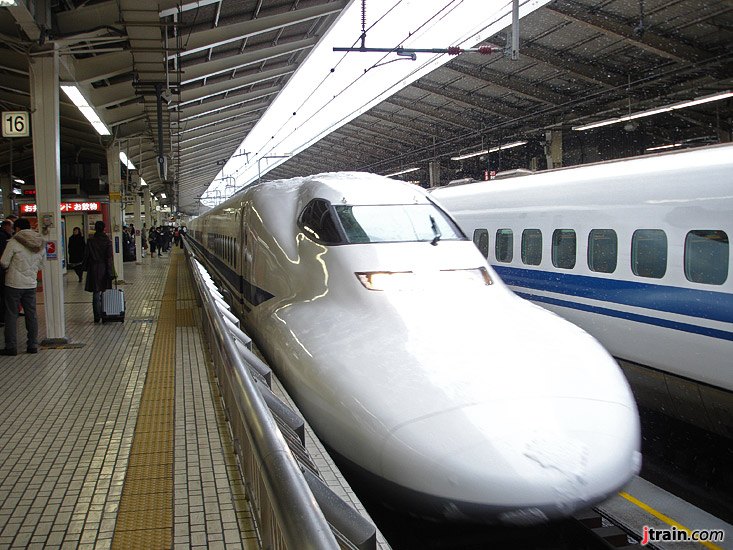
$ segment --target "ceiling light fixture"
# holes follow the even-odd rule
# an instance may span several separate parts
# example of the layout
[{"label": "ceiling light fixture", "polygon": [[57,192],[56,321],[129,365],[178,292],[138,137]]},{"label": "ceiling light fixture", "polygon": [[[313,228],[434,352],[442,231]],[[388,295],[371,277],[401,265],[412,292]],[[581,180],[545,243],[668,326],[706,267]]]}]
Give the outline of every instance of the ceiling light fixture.
[{"label": "ceiling light fixture", "polygon": [[100,135],[110,135],[111,133],[105,124],[101,120],[92,106],[91,107],[79,89],[75,84],[61,84],[61,88],[69,98],[72,101]]},{"label": "ceiling light fixture", "polygon": [[672,143],[674,144],[670,144],[659,146],[648,148],[645,149],[645,152],[650,152],[668,149],[680,147],[684,144],[680,143]]},{"label": "ceiling light fixture", "polygon": [[25,181],[22,179],[18,178],[14,178],[14,182],[15,182],[22,185],[23,184],[25,184]]},{"label": "ceiling light fixture", "polygon": [[408,169],[385,175],[385,177],[390,177],[403,174],[412,172],[416,171],[420,169],[419,167],[414,167]]},{"label": "ceiling light fixture", "polygon": [[473,157],[490,153],[508,149],[520,146],[527,144],[527,141],[518,141],[507,144],[476,152],[455,157],[451,157],[451,160],[462,160]]},{"label": "ceiling light fixture", "polygon": [[574,130],[579,131],[591,129],[649,116],[711,102],[733,97],[733,92],[729,91],[723,92],[699,98],[693,100],[680,102],[665,106],[642,111],[624,116],[584,125],[571,127]]},{"label": "ceiling light fixture", "polygon": [[0,7],[9,7],[16,6],[17,4],[16,0],[0,0]]}]

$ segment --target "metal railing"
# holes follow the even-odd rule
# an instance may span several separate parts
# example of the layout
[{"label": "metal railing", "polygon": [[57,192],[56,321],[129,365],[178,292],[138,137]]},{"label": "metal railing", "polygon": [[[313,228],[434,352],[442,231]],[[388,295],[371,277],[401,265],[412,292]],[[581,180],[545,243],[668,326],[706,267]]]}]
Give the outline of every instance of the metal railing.
[{"label": "metal railing", "polygon": [[304,446],[303,420],[270,391],[271,370],[249,349],[250,338],[238,328],[238,319],[231,313],[204,267],[195,259],[188,241],[184,243],[204,316],[204,329],[208,337],[213,359],[242,471],[263,548],[270,550],[335,550],[340,548],[364,550],[376,549],[376,528],[330,490],[320,477]]}]

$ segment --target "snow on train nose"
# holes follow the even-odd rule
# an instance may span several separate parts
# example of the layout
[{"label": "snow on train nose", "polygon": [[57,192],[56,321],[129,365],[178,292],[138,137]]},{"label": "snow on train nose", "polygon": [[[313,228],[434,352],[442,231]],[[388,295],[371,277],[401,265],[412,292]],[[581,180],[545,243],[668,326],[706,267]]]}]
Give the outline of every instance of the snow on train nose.
[{"label": "snow on train nose", "polygon": [[636,412],[623,404],[585,399],[546,398],[527,400],[499,400],[448,410],[412,421],[395,429],[385,441],[381,455],[382,475],[400,485],[425,496],[424,506],[431,508],[430,512],[452,519],[519,524],[532,524],[566,516],[604,498],[620,488],[639,470],[641,457],[638,448],[639,436]]}]

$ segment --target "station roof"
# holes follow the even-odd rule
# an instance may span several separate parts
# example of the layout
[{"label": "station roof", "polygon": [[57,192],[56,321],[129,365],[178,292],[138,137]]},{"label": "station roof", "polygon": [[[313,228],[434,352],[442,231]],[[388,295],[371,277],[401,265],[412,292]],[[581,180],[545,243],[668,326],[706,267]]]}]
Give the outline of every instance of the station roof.
[{"label": "station roof", "polygon": [[[326,171],[361,170],[386,174],[417,166],[416,179],[426,179],[428,162],[438,160],[450,179],[474,161],[452,161],[451,157],[518,140],[528,140],[532,156],[543,156],[548,131],[563,130],[566,146],[579,160],[603,160],[602,141],[587,138],[593,132],[617,142],[632,139],[649,146],[683,142],[730,141],[732,99],[715,101],[585,132],[573,131],[573,127],[733,90],[733,4],[726,0],[554,0],[520,19],[520,58],[513,60],[503,54],[508,28],[501,29],[481,42],[499,49],[491,56],[465,53],[416,80],[267,173],[267,179],[300,176]],[[166,192],[179,212],[197,214],[201,198],[245,137],[348,4],[347,0],[201,0],[181,4],[171,0],[58,0],[45,19],[29,0],[16,0],[17,6],[0,9],[0,104],[3,110],[29,109],[28,58],[54,43],[61,49],[61,81],[76,83],[113,134],[100,137],[64,94],[60,95],[62,162],[106,164],[106,147],[115,138],[155,193]],[[12,141],[13,175],[31,181],[33,171],[31,139]],[[157,92],[167,98],[162,107],[163,151],[169,170],[163,179],[157,170],[159,154]],[[6,139],[0,150],[0,170],[9,170],[11,146]]]}]

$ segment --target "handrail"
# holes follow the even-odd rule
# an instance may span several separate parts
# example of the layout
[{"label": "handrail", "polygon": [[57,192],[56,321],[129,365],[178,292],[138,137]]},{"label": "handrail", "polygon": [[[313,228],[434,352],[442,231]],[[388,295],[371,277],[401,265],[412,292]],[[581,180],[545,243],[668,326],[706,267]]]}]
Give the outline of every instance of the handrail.
[{"label": "handrail", "polygon": [[[232,392],[240,415],[247,421],[243,423],[249,443],[249,448],[256,462],[268,503],[256,502],[261,537],[265,539],[269,536],[267,527],[279,531],[286,548],[293,550],[338,550],[339,546],[300,469],[258,389],[247,366],[241,358],[236,345],[216,307],[215,301],[197,268],[194,259],[186,242],[191,270],[198,287],[202,304],[226,367]],[[275,541],[263,540],[265,547],[278,548]],[[266,517],[271,507],[274,517]],[[249,497],[257,499],[259,491]],[[272,533],[273,540],[278,536]]]}]

